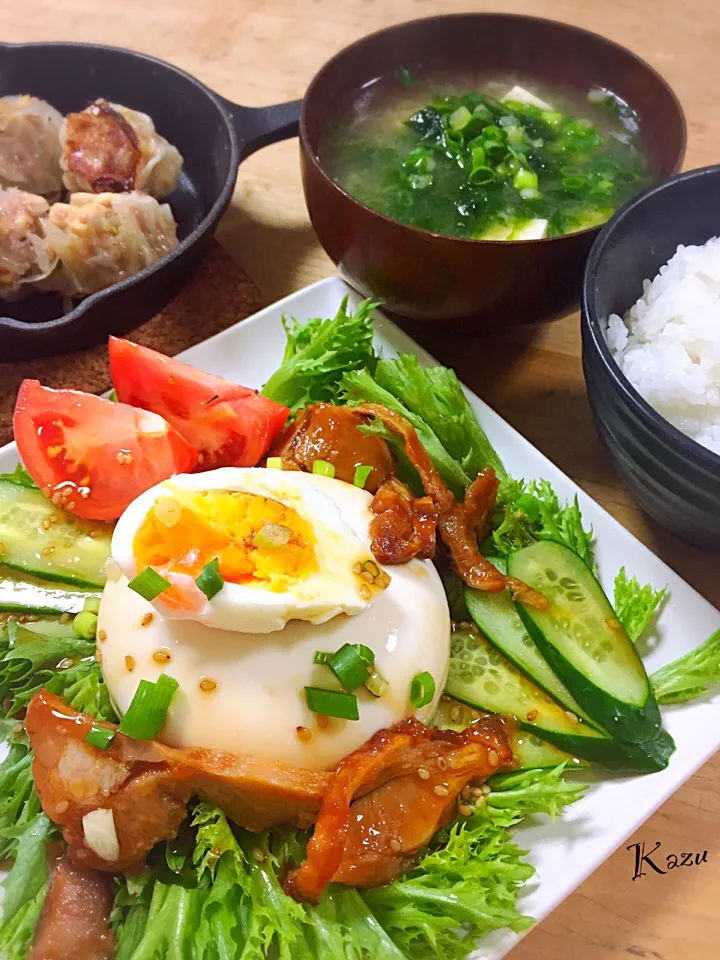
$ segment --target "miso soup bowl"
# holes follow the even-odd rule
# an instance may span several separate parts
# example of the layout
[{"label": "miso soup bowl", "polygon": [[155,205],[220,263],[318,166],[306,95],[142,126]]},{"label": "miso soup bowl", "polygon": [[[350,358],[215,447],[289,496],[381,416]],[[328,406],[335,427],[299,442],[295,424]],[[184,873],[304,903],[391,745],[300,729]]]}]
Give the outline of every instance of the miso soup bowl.
[{"label": "miso soup bowl", "polygon": [[582,305],[583,362],[588,394],[599,434],[605,442],[627,487],[650,516],[678,537],[700,547],[720,554],[720,456],[679,431],[648,404],[620,369],[605,340],[609,315],[623,315],[643,294],[643,280],[654,278],[680,245],[701,245],[720,233],[720,165],[685,172],[647,190],[620,209],[603,228],[589,255],[583,286]]},{"label": "miso soup bowl", "polygon": [[473,334],[504,325],[550,321],[578,306],[584,262],[599,230],[589,229],[561,237],[527,241],[491,241],[455,238],[415,228],[371,210],[342,189],[324,170],[317,152],[326,127],[347,117],[364,87],[404,66],[412,73],[460,73],[479,68],[501,77],[516,73],[521,78],[586,94],[594,86],[609,89],[637,112],[652,180],[659,181],[679,169],[684,153],[686,132],[683,112],[674,93],[654,69],[626,49],[602,37],[573,26],[533,17],[494,13],[470,13],[421,19],[388,28],[362,39],[341,51],[320,70],[310,85],[303,104],[300,125],[302,175],[309,214],[319,240],[344,277],[363,294],[384,301],[386,310],[415,321],[440,322],[456,333]]}]

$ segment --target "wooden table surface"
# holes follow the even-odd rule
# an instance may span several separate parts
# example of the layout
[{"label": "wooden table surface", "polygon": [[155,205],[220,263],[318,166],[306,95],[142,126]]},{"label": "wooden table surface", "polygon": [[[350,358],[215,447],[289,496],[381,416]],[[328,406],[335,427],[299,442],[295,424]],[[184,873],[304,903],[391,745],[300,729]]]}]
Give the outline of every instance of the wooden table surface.
[{"label": "wooden table surface", "polygon": [[[100,0],[4,0],[0,5],[0,41],[65,40],[113,43],[157,55],[193,73],[224,96],[241,103],[259,105],[301,97],[309,79],[328,57],[356,38],[395,22],[443,12],[494,9],[486,0],[392,0]],[[617,960],[640,957],[655,960],[715,960],[720,954],[717,893],[720,889],[720,759],[704,766],[633,838],[678,851],[708,851],[708,864],[633,882],[631,854],[621,849],[512,953],[513,960]],[[624,491],[593,429],[581,370],[578,316],[573,315],[544,329],[517,332],[483,342],[476,355],[463,344],[428,342],[429,348],[576,481],[716,605],[720,606],[720,560],[683,545],[643,517]],[[567,0],[503,0],[502,10],[547,16],[588,27],[628,46],[655,66],[673,86],[686,109],[689,135],[686,168],[701,166],[720,160],[720,103],[716,82],[720,72],[720,7],[712,0],[697,0],[691,6],[662,0],[606,0],[602,4]],[[220,240],[258,283],[268,303],[334,271],[314,238],[302,197],[295,142],[286,142],[257,153],[242,166],[232,208],[219,229]]]}]

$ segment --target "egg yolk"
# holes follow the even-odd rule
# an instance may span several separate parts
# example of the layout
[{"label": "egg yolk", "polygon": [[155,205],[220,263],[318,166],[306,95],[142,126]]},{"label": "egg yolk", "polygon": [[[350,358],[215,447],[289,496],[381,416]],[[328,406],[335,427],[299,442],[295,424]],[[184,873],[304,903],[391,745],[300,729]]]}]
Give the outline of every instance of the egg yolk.
[{"label": "egg yolk", "polygon": [[280,591],[286,589],[288,584],[305,578],[318,569],[313,528],[293,508],[263,496],[235,491],[214,490],[160,498],[146,516],[133,541],[133,550],[139,568],[151,566],[163,572],[175,572],[197,577],[208,563],[217,558],[221,575],[225,581]]}]

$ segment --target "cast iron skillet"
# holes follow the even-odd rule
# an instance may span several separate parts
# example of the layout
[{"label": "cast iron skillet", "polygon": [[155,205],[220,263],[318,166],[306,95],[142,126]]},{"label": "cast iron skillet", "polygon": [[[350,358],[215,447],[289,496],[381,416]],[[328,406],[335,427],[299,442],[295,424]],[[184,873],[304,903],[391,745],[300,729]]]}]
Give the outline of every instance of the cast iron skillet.
[{"label": "cast iron skillet", "polygon": [[300,101],[258,108],[236,105],[217,95],[193,77],[166,62],[138,53],[102,45],[68,43],[0,44],[0,95],[29,93],[46,100],[63,113],[81,110],[99,96],[150,114],[159,132],[178,148],[185,159],[178,189],[168,199],[178,225],[179,245],[171,254],[139,273],[79,302],[70,313],[64,313],[60,298],[40,293],[14,303],[0,305],[0,361],[23,359],[80,348],[104,338],[109,333],[123,333],[146,320],[163,308],[189,280],[207,249],[214,230],[231,199],[240,162],[262,146],[297,135]]}]

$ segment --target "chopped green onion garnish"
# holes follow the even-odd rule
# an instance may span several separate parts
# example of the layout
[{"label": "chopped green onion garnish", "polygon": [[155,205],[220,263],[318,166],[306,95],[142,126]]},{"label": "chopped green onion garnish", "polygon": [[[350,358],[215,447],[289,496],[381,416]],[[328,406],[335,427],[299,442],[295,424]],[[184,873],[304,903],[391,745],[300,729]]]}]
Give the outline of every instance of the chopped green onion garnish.
[{"label": "chopped green onion garnish", "polygon": [[253,543],[257,548],[272,550],[278,549],[286,545],[289,541],[292,535],[292,530],[287,526],[280,524],[266,523],[255,534],[253,538]]},{"label": "chopped green onion garnish", "polygon": [[449,118],[449,125],[451,130],[456,131],[460,131],[465,128],[472,118],[472,115],[466,106],[462,105],[452,112]]},{"label": "chopped green onion garnish", "polygon": [[99,613],[100,605],[100,597],[87,597],[83,604],[83,611],[87,611],[96,615]]},{"label": "chopped green onion garnish", "polygon": [[316,651],[313,660],[314,664],[319,665],[326,665],[330,656],[333,655],[329,652],[323,651]]},{"label": "chopped green onion garnish", "polygon": [[170,587],[170,583],[153,569],[151,567],[147,567],[129,582],[128,586],[146,600],[151,601],[164,591]]},{"label": "chopped green onion garnish", "polygon": [[207,564],[195,581],[199,589],[204,593],[208,600],[211,600],[224,588],[225,582],[220,572],[218,559],[215,558]]},{"label": "chopped green onion garnish", "polygon": [[519,168],[515,174],[513,180],[514,187],[519,191],[527,189],[537,190],[538,184],[538,178],[536,173],[526,168]]},{"label": "chopped green onion garnish", "polygon": [[364,488],[373,468],[371,465],[367,465],[361,464],[356,467],[353,480],[354,485],[360,488]]},{"label": "chopped green onion garnish", "polygon": [[86,610],[83,610],[74,617],[72,625],[73,632],[76,637],[87,640],[93,640],[96,635],[98,618],[96,614]]},{"label": "chopped green onion garnish", "polygon": [[142,679],[139,684],[132,701],[118,728],[120,732],[135,739],[148,740],[155,738],[165,724],[168,710],[178,687],[177,681],[163,672],[155,683]]},{"label": "chopped green onion garnish", "polygon": [[386,678],[381,675],[377,670],[373,670],[369,677],[365,682],[365,686],[372,695],[378,698],[384,695],[389,688],[389,684]]},{"label": "chopped green onion garnish", "polygon": [[351,692],[365,683],[374,664],[374,652],[364,645],[346,643],[326,660],[326,664],[333,672],[346,691]]},{"label": "chopped green onion garnish", "polygon": [[335,477],[335,466],[327,461],[321,460],[314,460],[312,468],[312,474],[319,475],[331,478]]},{"label": "chopped green onion garnish", "polygon": [[116,730],[105,727],[95,722],[85,738],[86,742],[90,745],[105,751],[110,745],[116,734]]},{"label": "chopped green onion garnish", "polygon": [[306,704],[310,710],[317,714],[349,720],[359,720],[359,715],[357,699],[353,694],[344,692],[305,686]]},{"label": "chopped green onion garnish", "polygon": [[112,389],[107,399],[114,403],[119,401],[118,400],[117,394],[115,389]]},{"label": "chopped green onion garnish", "polygon": [[430,703],[434,699],[436,686],[434,679],[429,672],[425,671],[415,675],[411,683],[410,698],[411,704],[416,708],[420,708]]},{"label": "chopped green onion garnish", "polygon": [[266,468],[274,469],[283,470],[283,462],[281,457],[268,457],[266,461]]}]

